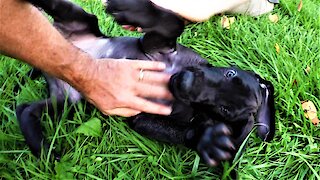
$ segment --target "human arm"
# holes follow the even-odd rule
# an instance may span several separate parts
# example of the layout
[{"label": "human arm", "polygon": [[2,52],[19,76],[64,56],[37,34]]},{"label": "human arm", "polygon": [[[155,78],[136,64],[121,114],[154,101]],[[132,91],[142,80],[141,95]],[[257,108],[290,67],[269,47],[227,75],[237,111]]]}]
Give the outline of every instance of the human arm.
[{"label": "human arm", "polygon": [[[81,92],[89,101],[105,114],[112,114],[126,116],[132,116],[142,111],[157,114],[169,114],[171,109],[168,107],[145,100],[144,97],[172,98],[166,87],[170,76],[165,74],[154,71],[164,70],[164,65],[160,63],[140,61],[116,60],[109,59],[106,61],[93,59],[87,54],[77,48],[67,41],[62,36],[38,10],[30,4],[20,0],[7,0],[5,1],[0,1],[0,52],[15,58],[17,58],[54,76],[66,81]],[[142,83],[138,79],[140,69],[145,69],[145,77]]]}]

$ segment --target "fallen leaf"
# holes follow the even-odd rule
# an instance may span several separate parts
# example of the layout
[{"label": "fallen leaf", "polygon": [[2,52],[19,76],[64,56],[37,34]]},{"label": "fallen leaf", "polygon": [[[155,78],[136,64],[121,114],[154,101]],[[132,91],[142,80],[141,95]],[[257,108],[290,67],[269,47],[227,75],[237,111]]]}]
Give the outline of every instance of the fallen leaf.
[{"label": "fallen leaf", "polygon": [[310,66],[307,66],[305,70],[306,73],[308,74],[311,70]]},{"label": "fallen leaf", "polygon": [[303,4],[302,0],[300,0],[299,4],[298,5],[298,9],[297,7],[298,12],[300,12],[302,8]]},{"label": "fallen leaf", "polygon": [[223,16],[222,18],[221,16],[221,25],[223,28],[230,29],[231,25],[235,22],[235,17],[232,17],[228,18],[227,16]]},{"label": "fallen leaf", "polygon": [[277,42],[276,44],[275,42],[275,46],[274,46],[276,50],[277,54],[281,53],[280,52],[280,47]]},{"label": "fallen leaf", "polygon": [[230,25],[234,23],[235,21],[235,17],[231,17],[229,18],[230,24]]},{"label": "fallen leaf", "polygon": [[307,101],[303,101],[302,103],[302,107],[304,112],[304,116],[310,120],[311,120],[311,122],[315,125],[319,125],[320,122],[317,116],[317,110],[313,102],[308,100]]},{"label": "fallen leaf", "polygon": [[277,23],[279,20],[279,16],[276,14],[270,14],[269,16],[269,20],[274,23]]},{"label": "fallen leaf", "polygon": [[298,84],[297,80],[295,78],[292,84],[293,86],[297,86]]},{"label": "fallen leaf", "polygon": [[85,136],[100,137],[101,135],[102,130],[101,125],[101,120],[97,118],[92,118],[78,127],[75,132],[77,133],[87,135]]}]

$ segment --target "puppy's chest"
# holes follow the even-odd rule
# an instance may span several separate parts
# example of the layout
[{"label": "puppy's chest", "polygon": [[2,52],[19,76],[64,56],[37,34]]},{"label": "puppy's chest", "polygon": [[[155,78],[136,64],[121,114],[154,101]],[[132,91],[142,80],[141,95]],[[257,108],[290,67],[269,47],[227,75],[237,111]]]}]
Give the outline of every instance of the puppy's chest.
[{"label": "puppy's chest", "polygon": [[89,54],[93,57],[98,59],[105,58],[125,59],[140,60],[160,61],[165,63],[166,67],[165,72],[172,74],[179,72],[184,68],[188,66],[192,66],[202,64],[207,62],[194,52],[190,50],[189,51],[179,46],[176,50],[170,50],[166,52],[161,52],[159,49],[159,52],[147,53],[142,50],[139,44],[139,39],[132,37],[118,37],[116,38],[97,38],[85,39],[78,41],[73,41],[73,44]]},{"label": "puppy's chest", "polygon": [[[95,58],[101,58],[103,55],[108,54],[112,54],[114,50],[113,48],[109,46],[109,42],[110,43],[108,39],[104,39],[92,38],[90,39],[86,39],[78,41],[73,41],[72,43],[76,46],[90,55]],[[107,45],[107,53],[105,50]]]}]

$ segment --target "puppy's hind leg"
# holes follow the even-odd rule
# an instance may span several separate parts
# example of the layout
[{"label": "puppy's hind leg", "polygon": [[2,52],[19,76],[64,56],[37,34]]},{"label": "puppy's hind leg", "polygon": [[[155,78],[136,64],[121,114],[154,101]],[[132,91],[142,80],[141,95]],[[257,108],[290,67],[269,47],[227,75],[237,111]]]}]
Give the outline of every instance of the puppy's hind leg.
[{"label": "puppy's hind leg", "polygon": [[41,8],[47,13],[53,17],[55,23],[54,24],[61,32],[66,38],[72,34],[82,35],[87,34],[91,34],[97,37],[103,36],[100,30],[98,25],[98,21],[97,17],[84,11],[81,7],[67,0],[26,0],[36,6]]},{"label": "puppy's hind leg", "polygon": [[[16,114],[18,122],[19,122],[20,128],[27,144],[34,155],[38,157],[41,155],[41,151],[42,147],[44,147],[46,152],[48,150],[49,146],[49,145],[45,143],[44,137],[43,135],[40,121],[41,121],[42,112],[47,108],[50,115],[54,113],[54,109],[57,109],[58,111],[63,108],[63,101],[57,101],[56,106],[57,104],[56,108],[53,104],[51,99],[47,99],[37,102],[36,102],[29,104],[23,104],[19,105],[16,109]],[[53,153],[57,161],[61,158],[54,152]]]}]

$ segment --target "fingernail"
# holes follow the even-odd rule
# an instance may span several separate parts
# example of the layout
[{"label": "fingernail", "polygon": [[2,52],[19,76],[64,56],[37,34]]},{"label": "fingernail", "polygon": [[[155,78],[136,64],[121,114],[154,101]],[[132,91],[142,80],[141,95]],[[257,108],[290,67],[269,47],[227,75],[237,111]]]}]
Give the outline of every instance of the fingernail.
[{"label": "fingernail", "polygon": [[167,68],[166,67],[166,64],[161,62],[161,63],[158,64],[158,68],[163,69]]},{"label": "fingernail", "polygon": [[162,112],[164,113],[162,114],[170,115],[172,111],[172,108],[170,107],[168,108],[164,108]]},{"label": "fingernail", "polygon": [[136,28],[138,32],[143,32],[143,29],[140,27],[138,27]]}]

